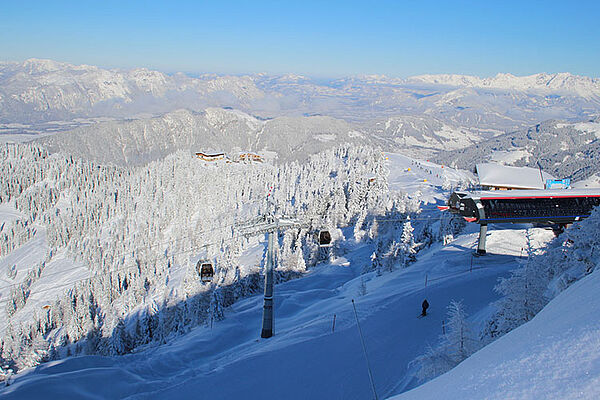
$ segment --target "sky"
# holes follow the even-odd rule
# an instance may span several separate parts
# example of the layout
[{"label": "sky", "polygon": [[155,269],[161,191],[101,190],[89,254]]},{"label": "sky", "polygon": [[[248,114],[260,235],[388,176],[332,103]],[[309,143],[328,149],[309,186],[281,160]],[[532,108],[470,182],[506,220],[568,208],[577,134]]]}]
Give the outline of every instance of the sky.
[{"label": "sky", "polygon": [[541,72],[566,72],[594,77],[600,77],[600,1],[460,1],[403,1],[311,1],[134,1],[88,1],[31,1],[2,1],[0,8],[0,61],[22,61],[29,58],[45,58],[77,64],[88,64],[114,68],[144,67],[169,72],[240,74],[262,72],[272,74],[295,73],[324,78],[369,74],[384,74],[395,78],[431,73],[456,73],[486,77],[501,72],[525,75]]}]

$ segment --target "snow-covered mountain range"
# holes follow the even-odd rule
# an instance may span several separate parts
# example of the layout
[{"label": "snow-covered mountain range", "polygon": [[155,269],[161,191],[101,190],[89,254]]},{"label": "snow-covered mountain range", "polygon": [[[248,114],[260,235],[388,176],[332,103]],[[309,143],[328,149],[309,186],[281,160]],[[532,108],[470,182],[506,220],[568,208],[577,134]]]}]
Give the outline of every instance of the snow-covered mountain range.
[{"label": "snow-covered mountain range", "polygon": [[488,78],[481,78],[473,76],[449,74],[429,75],[421,75],[408,78],[406,82],[414,82],[462,87],[494,88],[499,89],[509,89],[527,92],[528,91],[534,91],[550,93],[560,93],[571,94],[575,93],[583,97],[591,97],[600,95],[600,79],[574,75],[567,73],[553,73],[555,74],[542,73],[526,76],[519,77],[508,73],[500,73],[495,76]]},{"label": "snow-covered mountain range", "polygon": [[240,151],[252,151],[276,157],[279,162],[304,159],[323,150],[337,146],[341,143],[370,144],[386,149],[401,150],[413,155],[429,156],[441,149],[459,149],[470,145],[490,136],[489,132],[480,132],[449,125],[433,117],[423,116],[393,117],[367,124],[357,124],[326,116],[278,117],[264,120],[237,110],[218,108],[208,108],[201,112],[178,110],[156,117],[128,120],[104,121],[43,137],[37,141],[53,152],[61,152],[103,163],[136,165],[159,159],[177,150],[218,152],[223,151],[233,155]]},{"label": "snow-covered mountain range", "polygon": [[600,83],[597,79],[563,73],[516,77],[506,73],[487,79],[458,75],[427,75],[404,79],[381,76],[366,76],[332,80],[318,80],[296,75],[270,76],[266,75],[224,76],[209,74],[192,77],[179,72],[171,75],[142,68],[130,70],[105,69],[94,66],[76,65],[48,60],[31,59],[22,63],[0,62],[0,122],[28,124],[77,118],[100,117],[130,118],[139,114],[161,114],[183,108],[198,112],[208,107],[232,107],[260,117],[326,115],[350,121],[365,121],[400,115],[430,115],[451,124],[472,127],[485,124],[486,128],[509,129],[553,118],[580,119],[598,112],[600,101]]},{"label": "snow-covered mountain range", "polygon": [[597,161],[600,157],[600,119],[596,119],[585,122],[573,123],[552,120],[543,122],[528,128],[496,136],[473,145],[451,151],[442,151],[434,157],[441,163],[457,166],[461,168],[472,169],[475,163],[493,161],[508,165],[540,167],[558,177],[567,177],[575,181],[582,180],[600,172],[600,165]]},{"label": "snow-covered mountain range", "polygon": [[[342,142],[369,143],[390,151],[401,151],[427,159],[440,150],[451,151],[471,146],[500,134],[525,129],[550,119],[579,122],[597,118],[600,112],[600,87],[597,79],[566,74],[540,74],[519,78],[506,73],[487,79],[458,75],[426,75],[403,79],[380,76],[364,76],[332,80],[317,80],[297,75],[270,76],[263,74],[239,76],[168,74],[147,69],[117,70],[45,60],[31,59],[22,63],[0,62],[0,134],[14,141],[30,139],[39,134],[53,135],[57,132],[67,132],[43,140],[50,149],[90,156],[96,161],[118,163],[142,163],[162,157],[177,149],[233,151],[242,150],[275,153],[280,160],[300,159]],[[108,140],[98,147],[103,136]]]},{"label": "snow-covered mountain range", "polygon": [[171,75],[142,68],[125,71],[104,69],[94,66],[82,65],[78,66],[50,60],[31,59],[21,63],[0,63],[0,120],[12,122],[37,122],[55,120],[67,120],[80,117],[101,116],[130,117],[139,113],[160,113],[187,106],[193,109],[201,108],[213,104],[226,104],[240,107],[264,97],[264,93],[258,89],[250,77],[235,77],[202,76],[198,78],[192,78],[180,73]]}]

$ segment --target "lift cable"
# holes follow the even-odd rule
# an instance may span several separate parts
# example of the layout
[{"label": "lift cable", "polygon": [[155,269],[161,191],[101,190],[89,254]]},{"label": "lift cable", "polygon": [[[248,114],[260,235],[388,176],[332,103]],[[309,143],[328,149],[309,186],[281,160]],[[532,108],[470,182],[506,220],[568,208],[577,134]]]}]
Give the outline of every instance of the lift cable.
[{"label": "lift cable", "polygon": [[[221,241],[200,245],[188,250],[172,253],[173,256],[192,252],[210,246],[230,242],[241,237],[246,237],[249,235],[238,235],[230,238],[219,240]],[[80,279],[49,288],[33,292],[30,292],[29,296],[82,282],[87,280],[91,280],[101,276],[98,272],[92,276]],[[192,235],[176,238],[172,240],[146,247],[140,247],[119,255],[114,256],[115,258],[125,256],[130,254],[137,250],[147,250],[162,245],[175,242],[187,238],[192,237]],[[431,220],[431,218],[405,218],[403,219],[375,219],[375,221],[382,222],[426,220]],[[101,273],[116,273],[138,268],[137,264],[126,267],[122,267],[111,271],[104,271]],[[77,269],[81,269],[81,267],[70,267],[72,268],[63,269],[59,271],[44,275],[45,278]],[[211,229],[211,231],[234,227],[239,227],[240,225],[234,223],[217,228]],[[6,286],[0,287],[1,290],[19,286],[23,283],[16,283]],[[160,260],[165,256],[160,256],[155,258],[143,261],[146,263]],[[323,217],[323,214],[303,214],[301,213],[297,215],[311,215]],[[187,265],[183,265],[169,272],[176,272]],[[6,304],[10,299],[0,300],[0,304]],[[312,225],[310,224],[298,224],[302,227]],[[341,214],[348,215],[344,213],[332,213],[327,215]],[[253,220],[259,220],[265,217],[258,217]],[[199,233],[208,233],[208,229]],[[26,271],[31,271],[31,268]]]}]

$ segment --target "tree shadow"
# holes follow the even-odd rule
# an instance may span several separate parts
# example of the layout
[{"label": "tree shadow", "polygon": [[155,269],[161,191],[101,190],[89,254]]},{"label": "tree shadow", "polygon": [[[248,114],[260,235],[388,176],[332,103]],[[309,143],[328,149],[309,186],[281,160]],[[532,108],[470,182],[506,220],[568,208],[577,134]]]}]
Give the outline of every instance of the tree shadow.
[{"label": "tree shadow", "polygon": [[[264,277],[259,271],[238,279],[231,284],[221,286],[212,284],[208,290],[170,304],[166,300],[157,307],[148,307],[139,312],[130,314],[115,321],[108,321],[100,305],[91,298],[87,311],[88,324],[80,329],[86,332],[77,339],[69,332],[61,332],[64,327],[53,321],[48,310],[47,318],[43,318],[40,324],[14,338],[19,343],[22,350],[18,353],[12,353],[12,357],[0,358],[0,381],[4,380],[5,384],[10,383],[12,373],[29,366],[35,366],[51,361],[82,355],[96,355],[111,356],[128,354],[143,346],[158,346],[186,333],[199,326],[211,326],[214,322],[224,319],[224,309],[230,306],[240,299],[261,293],[264,289]],[[275,284],[303,276],[301,272],[275,270]],[[74,310],[79,297],[75,295],[72,299]],[[113,327],[107,330],[109,322]]]}]

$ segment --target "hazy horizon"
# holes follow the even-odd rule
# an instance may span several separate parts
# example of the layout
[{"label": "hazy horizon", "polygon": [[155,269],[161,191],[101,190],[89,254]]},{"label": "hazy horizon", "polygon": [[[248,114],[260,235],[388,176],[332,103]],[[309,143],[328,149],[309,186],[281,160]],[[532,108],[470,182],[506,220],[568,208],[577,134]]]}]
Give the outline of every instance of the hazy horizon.
[{"label": "hazy horizon", "polygon": [[143,67],[168,73],[183,72],[190,74],[211,73],[235,75],[265,73],[271,75],[294,73],[322,79],[367,75],[383,75],[403,78],[416,75],[441,73],[491,77],[501,72],[521,76],[543,72],[550,73],[565,72],[597,78],[600,62],[600,26],[595,20],[600,4],[588,0],[574,5],[553,1],[543,3],[510,1],[499,4],[486,4],[474,1],[413,3],[381,2],[371,4],[355,1],[322,4],[318,2],[284,3],[265,1],[257,3],[229,2],[227,6],[183,1],[172,4],[133,1],[125,3],[110,1],[96,4],[61,2],[31,2],[5,5],[1,16],[0,51],[5,59],[18,61],[37,58],[123,69]]},{"label": "hazy horizon", "polygon": [[272,73],[264,71],[252,72],[246,72],[242,71],[233,73],[204,71],[166,70],[164,69],[154,68],[144,65],[136,65],[128,67],[123,67],[99,64],[81,63],[76,63],[58,59],[34,57],[31,57],[18,60],[10,59],[0,59],[0,62],[21,64],[29,60],[44,60],[69,64],[75,66],[91,66],[109,70],[114,70],[127,71],[139,69],[146,69],[152,71],[157,71],[165,74],[171,76],[175,74],[182,73],[192,78],[198,78],[206,75],[225,76],[256,76],[260,75],[276,77],[291,75],[307,78],[314,82],[321,83],[326,83],[341,79],[380,77],[384,77],[390,79],[399,79],[404,80],[419,76],[436,75],[440,76],[445,75],[468,76],[481,79],[494,78],[499,75],[508,74],[518,78],[542,74],[546,74],[551,75],[564,73],[594,79],[600,79],[600,76],[594,76],[582,74],[577,74],[570,71],[557,71],[553,72],[543,71],[539,71],[526,74],[514,74],[510,72],[501,71],[488,75],[469,74],[444,72],[434,73],[429,73],[425,72],[411,75],[402,76],[379,73],[372,73],[324,76],[286,71],[276,73]]}]

